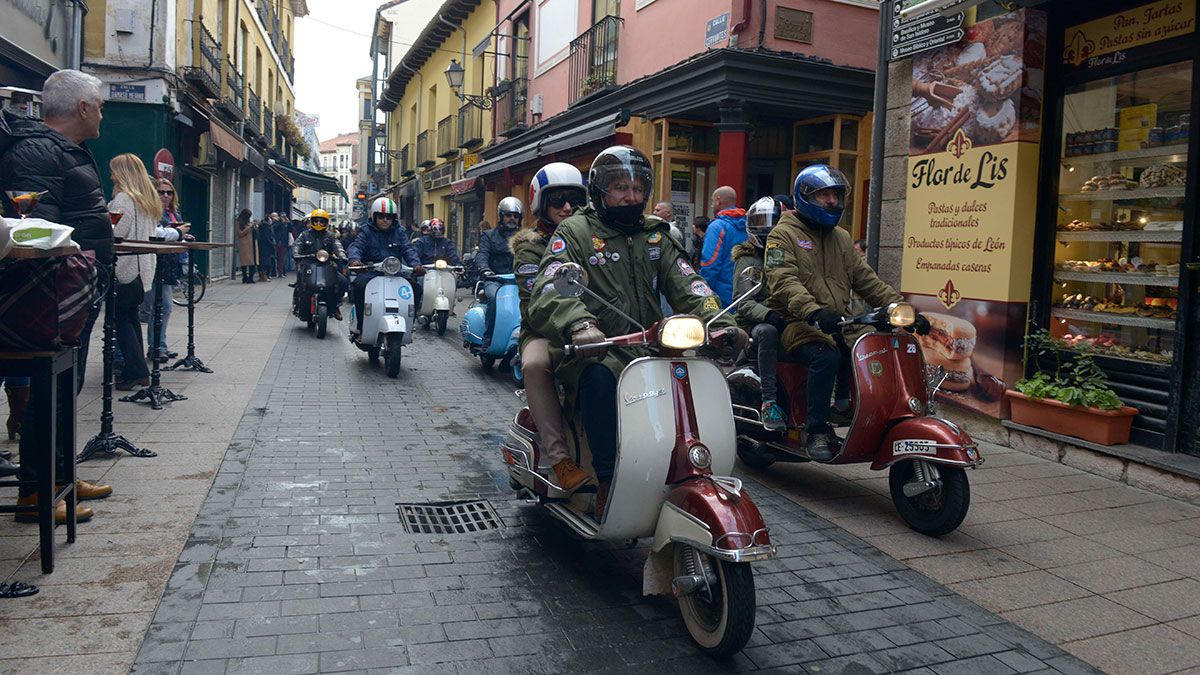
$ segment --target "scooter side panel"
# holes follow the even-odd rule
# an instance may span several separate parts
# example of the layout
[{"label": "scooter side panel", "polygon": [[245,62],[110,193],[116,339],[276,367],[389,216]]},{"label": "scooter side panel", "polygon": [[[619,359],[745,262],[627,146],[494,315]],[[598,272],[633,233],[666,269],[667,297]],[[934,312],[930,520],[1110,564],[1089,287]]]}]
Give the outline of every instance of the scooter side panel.
[{"label": "scooter side panel", "polygon": [[731,413],[732,409],[729,392],[723,373],[713,362],[702,359],[685,359],[692,388],[692,397],[700,432],[700,439],[709,450],[712,456],[711,472],[715,475],[731,475],[736,459],[736,432]]},{"label": "scooter side panel", "polygon": [[477,346],[482,344],[486,322],[485,309],[482,305],[476,304],[470,307],[465,313],[460,323],[460,332],[464,341],[469,344]]},{"label": "scooter side panel", "polygon": [[516,284],[502,284],[496,295],[496,316],[493,331],[493,338],[488,353],[493,356],[503,357],[517,344],[511,339],[497,339],[519,333],[520,323],[519,298],[518,290]]},{"label": "scooter side panel", "polygon": [[892,420],[917,417],[909,405],[910,398],[919,399],[923,411],[926,396],[923,357],[917,340],[907,333],[878,332],[865,335],[858,339],[850,351],[856,398],[853,423],[842,454],[834,461],[838,464],[873,461]]}]

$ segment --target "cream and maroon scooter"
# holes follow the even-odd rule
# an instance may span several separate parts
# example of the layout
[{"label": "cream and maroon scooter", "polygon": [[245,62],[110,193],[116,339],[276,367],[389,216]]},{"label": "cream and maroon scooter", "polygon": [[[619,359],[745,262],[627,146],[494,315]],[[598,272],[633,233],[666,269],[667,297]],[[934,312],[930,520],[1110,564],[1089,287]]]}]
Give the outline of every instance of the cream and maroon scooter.
[{"label": "cream and maroon scooter", "polygon": [[[515,490],[533,496],[549,513],[585,539],[623,541],[653,537],[643,583],[643,594],[675,594],[689,634],[706,653],[728,656],[744,647],[754,628],[756,599],[750,562],[772,558],[776,551],[757,507],[739,479],[731,477],[736,453],[735,428],[729,396],[721,369],[709,359],[696,356],[694,351],[709,345],[709,326],[693,315],[673,315],[646,329],[587,288],[582,266],[567,263],[555,273],[553,288],[563,296],[578,297],[586,293],[642,329],[590,347],[647,346],[659,355],[636,359],[625,367],[618,381],[618,449],[607,507],[599,522],[591,513],[592,493],[567,494],[552,482],[553,473],[539,452],[536,428],[528,408],[521,409],[511,425],[501,452]],[[567,433],[576,457],[586,466],[587,453],[581,427],[571,411],[567,413],[574,433]],[[581,351],[568,345],[568,356]],[[732,305],[756,291],[756,287]],[[711,336],[716,343],[723,335]]]}]

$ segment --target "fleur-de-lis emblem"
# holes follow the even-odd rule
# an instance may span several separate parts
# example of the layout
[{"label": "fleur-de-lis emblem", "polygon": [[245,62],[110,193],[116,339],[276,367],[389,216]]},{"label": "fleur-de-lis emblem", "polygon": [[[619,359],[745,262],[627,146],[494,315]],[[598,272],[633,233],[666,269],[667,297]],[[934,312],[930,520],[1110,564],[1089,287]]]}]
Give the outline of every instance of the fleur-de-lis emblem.
[{"label": "fleur-de-lis emblem", "polygon": [[947,148],[956,158],[960,159],[966,152],[970,150],[973,144],[961,127],[955,133],[950,142],[948,143]]},{"label": "fleur-de-lis emblem", "polygon": [[937,292],[937,296],[940,301],[947,309],[951,309],[958,304],[962,297],[961,294],[955,287],[952,280],[948,280],[945,286]]},{"label": "fleur-de-lis emblem", "polygon": [[1063,57],[1064,62],[1073,65],[1078,66],[1095,53],[1096,49],[1095,42],[1087,38],[1082,31],[1077,31],[1064,48]]}]

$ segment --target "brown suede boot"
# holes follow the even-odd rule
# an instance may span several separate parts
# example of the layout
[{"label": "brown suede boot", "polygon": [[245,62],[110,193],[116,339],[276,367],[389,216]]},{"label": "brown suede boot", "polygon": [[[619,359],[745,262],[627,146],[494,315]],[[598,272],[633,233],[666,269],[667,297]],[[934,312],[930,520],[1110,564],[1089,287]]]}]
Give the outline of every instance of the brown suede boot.
[{"label": "brown suede boot", "polygon": [[[75,492],[78,500],[94,500],[106,498],[112,494],[113,490],[111,486],[102,484],[91,483],[77,478],[75,486]],[[62,486],[56,486],[56,490],[61,490]]]},{"label": "brown suede boot", "polygon": [[22,422],[28,403],[30,395],[30,386],[13,387],[5,386],[9,409],[9,416],[7,420],[7,428],[8,440],[15,440],[20,431]]},{"label": "brown suede boot", "polygon": [[[55,522],[59,524],[67,523],[67,509],[65,500],[61,500],[55,505],[54,516]],[[93,509],[76,503],[76,522],[85,522],[91,519],[94,514]],[[14,515],[17,522],[28,523],[38,523],[38,514],[34,512],[19,512]],[[38,502],[38,496],[36,493],[25,497],[18,497],[16,506],[36,506]]]},{"label": "brown suede boot", "polygon": [[565,459],[553,465],[553,469],[558,486],[565,491],[572,492],[585,483],[590,479],[590,475],[578,467],[572,459]]}]

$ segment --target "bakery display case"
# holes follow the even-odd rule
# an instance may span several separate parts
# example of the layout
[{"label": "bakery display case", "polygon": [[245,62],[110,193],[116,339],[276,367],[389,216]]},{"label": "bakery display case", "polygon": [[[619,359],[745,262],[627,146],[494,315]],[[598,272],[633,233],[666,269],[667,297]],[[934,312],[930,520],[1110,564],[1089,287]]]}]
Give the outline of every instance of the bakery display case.
[{"label": "bakery display case", "polygon": [[1169,364],[1175,350],[1190,118],[1192,63],[1188,61],[1136,71],[1067,87],[1063,96],[1061,162],[1050,311],[1052,334],[1077,348],[1084,348],[1113,358]]}]

